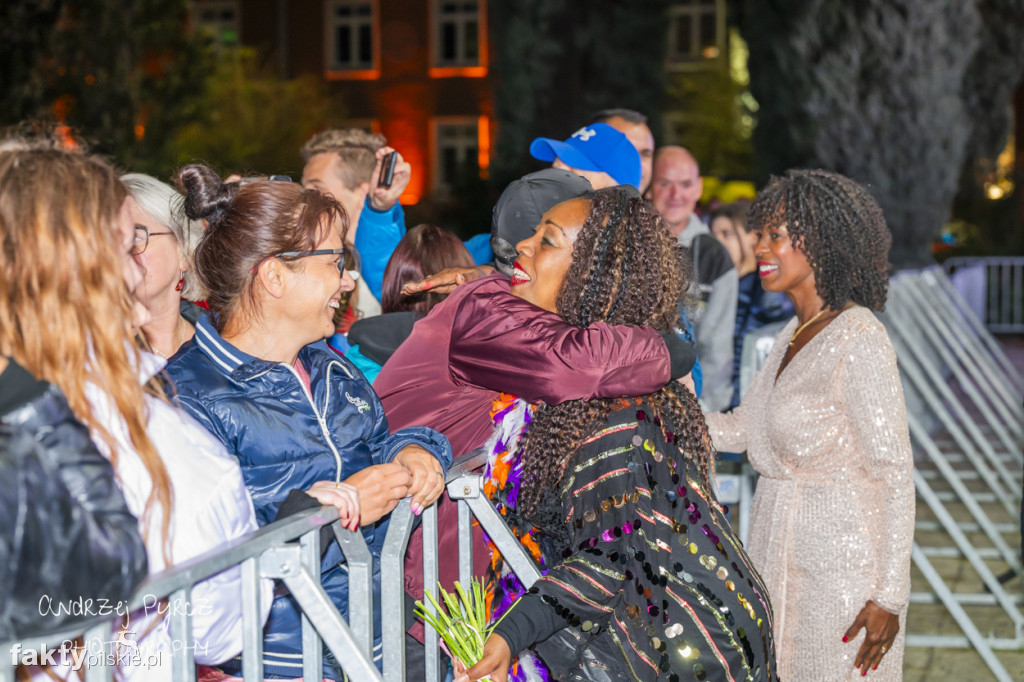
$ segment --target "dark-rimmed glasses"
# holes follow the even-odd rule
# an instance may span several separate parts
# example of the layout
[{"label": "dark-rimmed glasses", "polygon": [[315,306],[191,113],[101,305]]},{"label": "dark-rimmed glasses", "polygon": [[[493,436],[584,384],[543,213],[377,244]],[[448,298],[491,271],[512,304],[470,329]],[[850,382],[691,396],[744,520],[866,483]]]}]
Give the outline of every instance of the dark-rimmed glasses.
[{"label": "dark-rimmed glasses", "polygon": [[[319,255],[339,255],[340,259],[336,264],[340,275],[344,276],[345,271],[344,260],[345,248],[340,249],[321,249],[301,252],[297,251],[282,252],[274,254],[268,258],[286,257],[291,258],[300,258]],[[249,271],[252,275],[263,261],[262,261]]]},{"label": "dark-rimmed glasses", "polygon": [[134,227],[134,236],[130,254],[134,256],[140,255],[146,251],[151,236],[170,235],[175,234],[171,231],[157,232],[150,232],[148,228],[144,225],[136,224]]}]

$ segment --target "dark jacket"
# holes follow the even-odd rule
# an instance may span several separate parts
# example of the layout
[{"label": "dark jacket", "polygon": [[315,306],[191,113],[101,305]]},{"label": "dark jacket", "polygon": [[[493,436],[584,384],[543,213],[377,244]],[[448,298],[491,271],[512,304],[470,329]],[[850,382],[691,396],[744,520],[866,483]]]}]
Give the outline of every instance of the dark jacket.
[{"label": "dark jacket", "polygon": [[[390,462],[401,448],[413,444],[427,448],[447,469],[452,459],[447,439],[428,428],[415,427],[391,433],[381,403],[366,380],[344,359],[320,342],[302,348],[298,357],[310,376],[311,400],[293,367],[252,357],[224,340],[205,316],[200,319],[193,340],[185,344],[170,361],[167,370],[176,387],[181,405],[237,456],[261,526],[272,521],[291,490],[308,488],[317,480],[343,480],[370,465]],[[288,595],[276,598],[264,634],[264,662],[266,673],[299,676],[302,668],[294,657],[302,651],[300,618],[297,609]],[[347,616],[348,594],[347,573],[340,548],[332,542],[323,555],[321,580],[324,588],[343,616]],[[378,558],[387,528],[387,518],[362,530],[371,552]],[[374,575],[375,604],[379,604],[379,564]],[[379,660],[379,608],[376,612],[376,656]],[[325,667],[325,676],[331,676],[331,667]]]},{"label": "dark jacket", "polygon": [[69,601],[92,599],[94,616],[104,604],[113,613],[119,602],[126,602],[147,572],[146,550],[135,517],[129,512],[110,465],[91,440],[89,432],[75,417],[59,389],[35,379],[13,361],[0,376],[0,641],[47,632],[68,624]]},{"label": "dark jacket", "polygon": [[672,418],[658,412],[645,400],[626,401],[568,458],[560,481],[531,519],[550,539],[546,555],[560,558],[511,608],[495,629],[515,654],[534,644],[556,679],[572,681],[664,681],[685,679],[778,681],[772,632],[772,613],[766,588],[710,490],[702,483],[698,467],[674,441]]}]

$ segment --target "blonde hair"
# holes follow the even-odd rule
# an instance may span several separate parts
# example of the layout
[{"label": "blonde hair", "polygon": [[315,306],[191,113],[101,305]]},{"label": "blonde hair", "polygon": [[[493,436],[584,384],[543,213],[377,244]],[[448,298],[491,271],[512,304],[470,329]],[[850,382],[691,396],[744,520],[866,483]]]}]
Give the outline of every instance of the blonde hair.
[{"label": "blonde hair", "polygon": [[305,164],[314,156],[323,153],[336,153],[340,160],[337,169],[338,175],[347,189],[353,191],[362,183],[371,182],[376,162],[375,152],[386,145],[386,139],[381,135],[367,132],[359,128],[329,129],[315,135],[302,146],[301,153]]},{"label": "blonde hair", "polygon": [[145,537],[155,504],[162,510],[162,535],[164,556],[169,561],[169,527],[172,509],[172,489],[167,470],[147,432],[146,390],[136,377],[140,359],[130,322],[131,298],[124,283],[118,213],[127,194],[114,169],[96,157],[44,148],[21,148],[0,153],[0,352],[13,358],[37,377],[61,388],[76,416],[106,444],[115,467],[119,456],[116,440],[96,415],[85,393],[89,383],[105,392],[125,422],[132,445],[149,474],[152,485],[140,523]]}]

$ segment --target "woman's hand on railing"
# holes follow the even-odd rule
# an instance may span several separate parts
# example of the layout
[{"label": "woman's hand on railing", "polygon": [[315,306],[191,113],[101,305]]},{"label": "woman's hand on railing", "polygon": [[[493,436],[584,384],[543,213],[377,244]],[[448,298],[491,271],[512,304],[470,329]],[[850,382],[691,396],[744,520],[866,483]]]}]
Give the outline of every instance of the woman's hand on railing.
[{"label": "woman's hand on railing", "polygon": [[323,505],[335,507],[338,511],[342,526],[353,532],[358,531],[360,518],[360,499],[358,490],[352,485],[345,483],[337,483],[333,481],[317,481],[305,492]]},{"label": "woman's hand on railing", "polygon": [[418,515],[428,506],[434,503],[443,493],[445,486],[445,477],[443,468],[436,458],[422,447],[415,445],[408,445],[398,452],[394,461],[407,469],[411,475],[412,479],[408,494],[412,496],[411,508],[414,514]]},{"label": "woman's hand on railing", "polygon": [[373,523],[389,513],[397,506],[398,502],[409,494],[412,476],[407,468],[395,461],[387,464],[371,465],[348,477],[345,482],[353,486],[358,490],[360,507],[360,523],[365,526]]},{"label": "woman's hand on railing", "polygon": [[501,636],[492,633],[485,642],[483,655],[477,663],[467,670],[458,660],[454,660],[455,672],[455,682],[475,682],[482,679],[489,679],[495,682],[507,682],[507,676],[512,657],[507,643]]}]

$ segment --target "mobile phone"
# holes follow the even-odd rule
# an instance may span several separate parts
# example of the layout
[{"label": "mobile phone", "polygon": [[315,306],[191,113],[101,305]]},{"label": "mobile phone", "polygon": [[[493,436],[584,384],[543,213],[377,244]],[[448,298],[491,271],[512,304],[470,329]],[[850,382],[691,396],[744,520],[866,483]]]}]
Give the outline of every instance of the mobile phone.
[{"label": "mobile phone", "polygon": [[386,188],[390,188],[392,184],[395,166],[397,161],[396,152],[391,152],[384,157],[380,174],[378,181],[378,186]]}]

